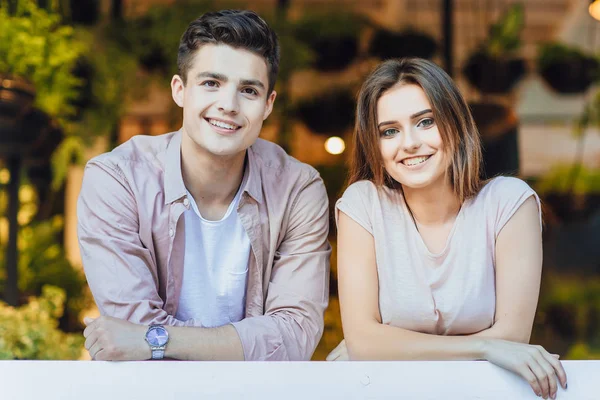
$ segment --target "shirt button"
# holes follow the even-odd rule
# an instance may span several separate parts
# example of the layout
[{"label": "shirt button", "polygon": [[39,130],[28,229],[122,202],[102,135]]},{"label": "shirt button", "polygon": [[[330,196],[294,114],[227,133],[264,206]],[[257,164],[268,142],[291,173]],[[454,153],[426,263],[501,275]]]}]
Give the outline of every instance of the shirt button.
[{"label": "shirt button", "polygon": [[172,237],[174,236],[174,231],[171,227],[169,230],[169,236]]},{"label": "shirt button", "polygon": [[183,202],[184,206],[189,207],[189,200],[186,196],[186,198],[184,198]]}]

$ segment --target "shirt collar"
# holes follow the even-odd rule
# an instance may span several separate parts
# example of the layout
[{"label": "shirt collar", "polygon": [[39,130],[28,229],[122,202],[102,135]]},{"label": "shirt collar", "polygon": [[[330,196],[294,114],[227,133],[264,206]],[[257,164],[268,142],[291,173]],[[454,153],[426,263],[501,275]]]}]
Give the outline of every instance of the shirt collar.
[{"label": "shirt collar", "polygon": [[182,130],[176,131],[167,146],[166,152],[165,173],[164,178],[165,204],[169,204],[181,198],[186,195],[186,189],[183,181],[181,167],[181,152]]},{"label": "shirt collar", "polygon": [[247,151],[247,160],[245,174],[247,177],[245,185],[243,191],[247,192],[253,199],[259,203],[262,203],[263,198],[260,169],[259,166],[259,157],[255,152],[253,148],[255,146],[250,146]]}]

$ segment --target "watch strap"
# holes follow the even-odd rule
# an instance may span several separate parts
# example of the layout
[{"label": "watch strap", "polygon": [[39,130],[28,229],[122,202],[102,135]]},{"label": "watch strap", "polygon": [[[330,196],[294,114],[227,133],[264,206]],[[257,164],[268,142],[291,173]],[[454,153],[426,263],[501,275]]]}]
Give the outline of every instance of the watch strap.
[{"label": "watch strap", "polygon": [[164,348],[152,348],[152,359],[155,360],[159,360],[164,358],[164,354],[165,352]]}]

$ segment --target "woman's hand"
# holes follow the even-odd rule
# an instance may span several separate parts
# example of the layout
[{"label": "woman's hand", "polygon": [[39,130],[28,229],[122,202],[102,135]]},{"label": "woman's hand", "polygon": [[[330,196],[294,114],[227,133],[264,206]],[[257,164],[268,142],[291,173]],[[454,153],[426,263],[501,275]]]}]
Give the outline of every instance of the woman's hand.
[{"label": "woman's hand", "polygon": [[348,361],[349,359],[347,348],[345,342],[344,338],[334,350],[330,352],[328,356],[326,357],[326,361]]},{"label": "woman's hand", "polygon": [[545,399],[550,398],[555,399],[557,391],[557,378],[564,390],[567,388],[567,377],[562,365],[558,359],[558,355],[548,353],[542,346],[526,344],[496,339],[487,339],[485,342],[484,355],[485,359],[492,363],[517,374],[524,378],[531,386],[535,393]]}]

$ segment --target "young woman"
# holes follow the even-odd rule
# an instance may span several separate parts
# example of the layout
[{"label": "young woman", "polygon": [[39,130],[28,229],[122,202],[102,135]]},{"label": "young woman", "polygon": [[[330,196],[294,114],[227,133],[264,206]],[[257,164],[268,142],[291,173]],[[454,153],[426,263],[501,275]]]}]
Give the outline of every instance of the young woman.
[{"label": "young woman", "polygon": [[418,58],[385,61],[369,77],[359,92],[350,185],[335,206],[338,229],[338,275],[341,310],[345,339],[327,359],[378,360],[486,360],[520,375],[529,382],[538,396],[555,398],[558,381],[566,389],[566,376],[558,357],[549,353],[540,346],[529,345],[540,286],[542,260],[541,215],[538,196],[526,183],[516,178],[498,177],[485,182],[480,179],[481,150],[478,132],[466,103],[449,76],[433,63]]}]

